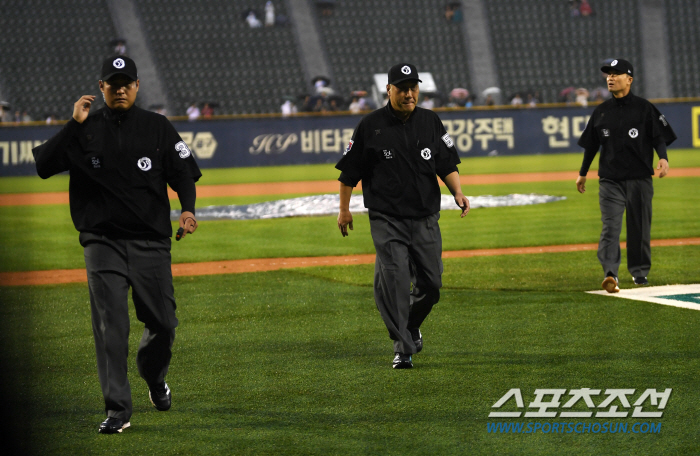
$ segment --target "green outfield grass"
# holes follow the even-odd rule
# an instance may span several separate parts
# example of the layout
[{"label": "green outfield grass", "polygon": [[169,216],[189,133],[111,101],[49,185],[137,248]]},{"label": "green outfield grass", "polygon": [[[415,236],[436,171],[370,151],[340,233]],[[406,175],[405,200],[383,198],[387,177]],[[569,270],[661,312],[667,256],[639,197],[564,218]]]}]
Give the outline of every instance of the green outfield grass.
[{"label": "green outfield grass", "polygon": [[[401,372],[390,369],[391,345],[375,308],[371,292],[372,266],[314,268],[265,273],[175,279],[180,322],[168,381],[173,391],[173,408],[167,413],[156,412],[148,401],[147,390],[130,357],[134,411],[132,427],[119,436],[99,436],[95,430],[103,417],[101,396],[95,370],[87,294],[84,285],[5,288],[0,291],[4,304],[0,315],[10,328],[0,336],[3,353],[16,367],[15,423],[31,423],[26,438],[28,454],[186,454],[315,455],[532,454],[696,454],[699,450],[694,423],[700,396],[696,386],[700,355],[697,340],[700,323],[699,312],[585,294],[581,292],[599,280],[592,252],[447,260],[443,298],[424,325],[425,350],[415,357],[415,369]],[[487,433],[490,408],[510,388],[520,388],[528,402],[537,388],[674,388],[657,434],[562,434],[508,435]],[[700,281],[699,269],[678,270],[700,260],[700,247],[653,249],[661,277],[675,281]],[[131,347],[137,346],[142,326],[132,313]],[[641,420],[620,419],[611,421],[633,423]]]},{"label": "green outfield grass", "polygon": [[[466,218],[460,220],[458,211],[442,211],[440,222],[445,250],[514,247],[597,242],[601,227],[597,194],[597,180],[589,180],[587,193],[582,195],[577,192],[573,181],[475,186],[463,186],[467,195],[506,195],[512,193],[539,193],[567,197],[564,201],[535,206],[474,209]],[[343,255],[374,252],[367,214],[355,214],[354,230],[344,239],[339,235],[335,216],[289,218],[285,219],[242,221],[202,221],[196,234],[172,245],[173,261],[177,263],[266,257]],[[41,206],[0,207],[0,216],[6,227],[3,233],[3,260],[0,264],[0,271],[15,271],[84,268],[82,251],[66,205],[48,205]],[[695,214],[700,204],[700,178],[674,178],[655,181],[654,217],[652,239],[700,236],[700,222]],[[242,201],[237,198],[215,198],[215,204],[236,204]],[[200,207],[213,203],[208,197],[198,201]]]},{"label": "green outfield grass", "polygon": [[[238,183],[281,182],[329,180],[336,180],[339,173],[332,164],[323,164],[319,165],[301,165],[218,169],[202,169],[203,175],[199,185],[208,185]],[[459,167],[461,175],[564,171],[572,171],[575,177],[581,163],[582,155],[577,153],[532,155],[484,157],[462,157],[462,163]],[[68,175],[58,175],[46,180],[35,177],[10,177],[0,178],[0,193],[51,192],[68,190]],[[670,169],[677,167],[700,167],[700,149],[673,149],[669,151]],[[597,156],[591,167],[591,172],[597,170]]]},{"label": "green outfield grass", "polygon": [[[700,454],[695,423],[700,401],[696,375],[700,367],[700,312],[583,293],[600,287],[602,276],[595,251],[568,253],[446,259],[442,299],[423,326],[425,346],[411,371],[391,370],[392,347],[372,297],[373,265],[297,269],[264,273],[175,278],[179,325],[168,381],[173,391],[173,409],[159,413],[149,404],[147,388],[137,374],[134,359],[143,326],[132,316],[130,367],[134,405],[133,426],[117,437],[96,434],[104,415],[95,363],[86,284],[0,288],[0,385],[8,431],[23,445],[19,450],[27,454],[415,455],[516,454]],[[663,426],[658,434],[494,434],[487,431],[491,406],[511,388],[521,388],[526,408],[537,388],[589,388],[674,389],[662,419],[650,420]],[[572,181],[463,187],[466,195],[537,193],[566,196],[567,200],[538,206],[477,209],[461,220],[457,211],[443,211],[440,221],[446,250],[597,242],[600,228],[596,180],[590,179],[586,195],[578,194]],[[334,216],[270,220],[202,222],[196,234],[172,245],[174,262],[266,257],[338,255],[373,252],[367,216],[358,213],[349,239],[339,236]],[[84,267],[82,253],[66,205],[2,208],[1,271]],[[655,180],[653,239],[700,236],[698,177]],[[653,248],[652,284],[700,283],[700,246]],[[462,169],[482,173],[489,162],[517,171],[534,171],[533,162],[549,171],[577,169],[580,155],[496,158],[465,160]],[[50,192],[38,178],[0,179],[0,193],[11,187]],[[300,180],[336,178],[334,170],[315,167],[287,169]],[[672,154],[672,166],[700,166],[700,151]],[[197,205],[251,203],[265,198],[202,198]],[[239,170],[219,171],[217,184],[236,182]],[[620,277],[623,289],[633,286],[622,265]],[[632,424],[640,420],[628,418],[609,421]],[[284,169],[270,171],[281,181]],[[509,172],[494,165],[489,172]]]}]

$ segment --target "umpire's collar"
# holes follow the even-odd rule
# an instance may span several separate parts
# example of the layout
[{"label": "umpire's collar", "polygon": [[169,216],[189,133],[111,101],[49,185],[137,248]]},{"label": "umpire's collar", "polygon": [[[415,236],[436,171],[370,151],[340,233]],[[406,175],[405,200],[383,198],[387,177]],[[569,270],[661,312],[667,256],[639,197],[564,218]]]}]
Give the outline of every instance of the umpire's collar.
[{"label": "umpire's collar", "polygon": [[405,123],[396,113],[396,112],[391,105],[391,101],[388,101],[385,107],[387,113],[391,116],[396,119],[396,121],[403,123],[401,124],[407,123],[411,120],[414,115],[419,108],[417,105],[406,120]]},{"label": "umpire's collar", "polygon": [[625,106],[629,104],[632,100],[634,97],[631,91],[628,94],[623,97],[619,98],[613,97],[614,100],[617,106]]},{"label": "umpire's collar", "polygon": [[127,120],[132,117],[137,108],[134,104],[129,110],[125,111],[114,110],[105,105],[104,114],[105,119],[115,122],[122,122]]}]

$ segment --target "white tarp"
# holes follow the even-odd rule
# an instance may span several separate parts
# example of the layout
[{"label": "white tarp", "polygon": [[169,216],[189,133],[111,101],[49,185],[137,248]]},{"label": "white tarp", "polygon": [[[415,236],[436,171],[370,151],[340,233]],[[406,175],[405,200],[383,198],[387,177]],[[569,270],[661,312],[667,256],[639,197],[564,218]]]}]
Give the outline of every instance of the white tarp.
[{"label": "white tarp", "polygon": [[[197,208],[196,215],[198,220],[222,220],[226,219],[239,220],[265,219],[304,216],[333,215],[338,214],[339,200],[339,194],[325,194],[244,205],[214,206]],[[532,194],[513,194],[502,196],[493,196],[489,195],[469,197],[471,208],[514,206],[540,204],[564,200],[566,197]],[[350,211],[354,213],[368,212],[363,203],[363,195],[353,195],[350,204]],[[442,195],[441,202],[441,210],[459,210],[454,201],[453,197],[449,195]],[[171,220],[178,220],[180,211],[174,210],[171,214]]]}]

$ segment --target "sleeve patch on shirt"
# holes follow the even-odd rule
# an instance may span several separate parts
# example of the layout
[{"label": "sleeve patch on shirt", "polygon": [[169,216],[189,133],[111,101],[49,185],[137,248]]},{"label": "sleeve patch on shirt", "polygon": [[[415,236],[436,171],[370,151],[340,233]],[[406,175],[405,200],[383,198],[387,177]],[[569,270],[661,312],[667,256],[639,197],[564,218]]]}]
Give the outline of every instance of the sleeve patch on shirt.
[{"label": "sleeve patch on shirt", "polygon": [[191,155],[191,151],[187,145],[184,141],[180,141],[175,145],[175,149],[179,154],[180,158],[184,159],[189,157]]},{"label": "sleeve patch on shirt", "polygon": [[659,119],[666,128],[668,125],[668,123],[664,115],[661,115],[659,118]]},{"label": "sleeve patch on shirt", "polygon": [[446,133],[445,135],[440,138],[444,141],[444,142],[448,148],[450,148],[454,146],[454,144],[450,136]]},{"label": "sleeve patch on shirt", "polygon": [[344,152],[343,155],[346,155],[351,149],[354,143],[354,141],[352,140],[350,140],[349,143]]}]

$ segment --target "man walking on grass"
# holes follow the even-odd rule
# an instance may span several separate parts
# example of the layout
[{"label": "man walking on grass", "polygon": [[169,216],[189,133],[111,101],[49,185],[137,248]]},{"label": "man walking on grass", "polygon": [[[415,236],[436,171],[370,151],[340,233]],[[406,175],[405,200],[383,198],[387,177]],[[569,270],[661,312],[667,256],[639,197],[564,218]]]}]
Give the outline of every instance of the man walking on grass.
[{"label": "man walking on grass", "polygon": [[631,92],[634,73],[631,63],[622,59],[615,59],[608,65],[602,66],[601,71],[607,74],[608,88],[613,97],[599,105],[594,111],[578,143],[585,151],[582,165],[576,183],[579,193],[585,193],[586,174],[599,148],[601,152],[599,163],[599,201],[603,225],[598,248],[598,257],[605,275],[601,287],[610,293],[619,292],[618,268],[622,259],[619,240],[623,214],[626,210],[627,230],[627,266],[634,284],[640,286],[649,285],[647,277],[651,267],[651,229],[653,188],[652,177],[654,173],[653,160],[654,148],[659,158],[657,168],[660,178],[666,176],[669,169],[666,149],[677,137],[668,122],[653,104]]},{"label": "man walking on grass", "polygon": [[70,173],[69,195],[71,216],[83,247],[87,272],[98,372],[108,418],[99,426],[99,433],[115,434],[130,426],[132,400],[127,371],[128,339],[129,334],[128,293],[131,287],[137,318],[145,324],[136,360],[139,372],[148,385],[150,401],[158,411],[167,411],[171,406],[172,394],[166,380],[177,321],[171,267],[171,238],[170,207],[167,185],[177,192],[182,208],[179,237],[194,232],[198,226],[195,218],[196,182],[201,174],[189,148],[165,117],[134,105],[140,84],[135,63],[127,56],[115,56],[103,62],[99,84],[106,106],[90,113],[95,95],[84,95],[73,105],[73,117],[58,134],[33,150],[39,177],[46,178],[65,171]]},{"label": "man walking on grass", "polygon": [[441,195],[437,175],[445,183],[462,211],[461,217],[466,216],[470,208],[468,199],[463,195],[457,167],[460,162],[457,152],[439,117],[432,111],[417,107],[420,80],[415,65],[402,63],[390,68],[386,87],[390,103],[361,119],[343,156],[336,166],[340,171],[340,208],[337,223],[343,237],[348,236],[348,228],[353,229],[353,221],[349,206],[352,190],[361,180],[365,206],[369,209],[370,228],[376,251],[374,286],[375,302],[393,342],[393,369],[413,368],[412,355],[423,350],[423,341],[420,326],[439,300],[443,267],[441,258],[442,242],[439,225]]}]

